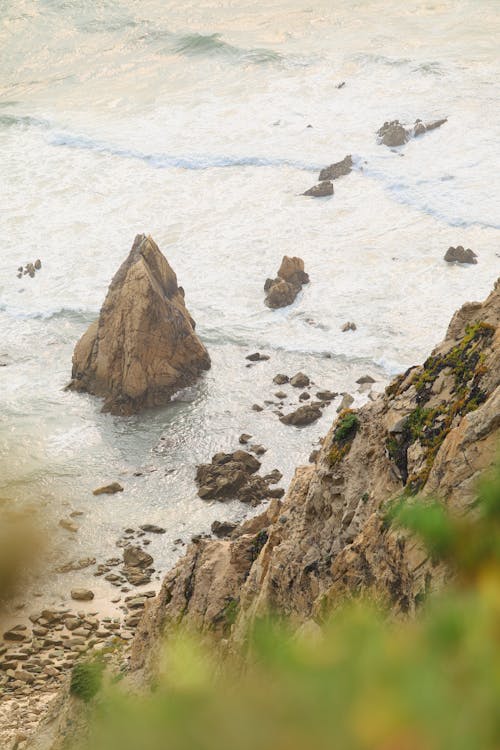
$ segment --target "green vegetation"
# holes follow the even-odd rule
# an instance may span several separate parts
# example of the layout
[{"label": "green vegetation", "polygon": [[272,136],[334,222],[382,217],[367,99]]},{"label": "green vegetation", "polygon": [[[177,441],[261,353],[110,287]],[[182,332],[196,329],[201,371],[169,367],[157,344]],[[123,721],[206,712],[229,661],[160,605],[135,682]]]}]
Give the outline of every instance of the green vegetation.
[{"label": "green vegetation", "polygon": [[[392,436],[387,437],[386,445],[389,455],[397,465],[409,493],[416,493],[422,488],[427,480],[437,453],[444,440],[452,427],[455,417],[462,416],[476,409],[487,399],[488,395],[481,387],[481,379],[485,373],[484,354],[480,349],[491,340],[495,330],[495,326],[482,322],[466,327],[464,338],[458,344],[445,354],[432,355],[417,372],[411,382],[416,387],[418,405],[408,417],[399,438]],[[448,401],[431,408],[424,407],[432,395],[432,389],[438,377],[445,370],[449,370],[454,379],[451,396]],[[409,446],[418,440],[425,450],[425,460],[423,468],[418,474],[408,476],[407,461],[407,451]]]},{"label": "green vegetation", "polygon": [[350,451],[352,444],[360,425],[360,421],[355,411],[348,409],[344,409],[339,415],[334,433],[332,444],[329,454],[329,462],[332,467],[340,462]]},{"label": "green vegetation", "polygon": [[473,514],[453,520],[439,503],[413,500],[393,505],[385,518],[389,525],[408,529],[422,538],[434,560],[444,560],[454,571],[453,586],[438,595],[430,593],[429,579],[416,597],[420,606],[418,617],[398,622],[366,600],[356,600],[330,615],[320,635],[297,635],[284,621],[260,620],[251,631],[242,655],[235,647],[223,658],[216,644],[181,632],[166,643],[163,665],[154,692],[140,696],[115,689],[102,695],[85,750],[137,750],[256,750],[430,750],[497,750],[500,745],[500,480],[500,467],[494,478],[483,482]]},{"label": "green vegetation", "polygon": [[72,671],[71,677],[70,688],[71,694],[82,699],[83,701],[88,702],[95,697],[101,688],[104,669],[104,661],[97,659],[90,661],[77,663]]}]

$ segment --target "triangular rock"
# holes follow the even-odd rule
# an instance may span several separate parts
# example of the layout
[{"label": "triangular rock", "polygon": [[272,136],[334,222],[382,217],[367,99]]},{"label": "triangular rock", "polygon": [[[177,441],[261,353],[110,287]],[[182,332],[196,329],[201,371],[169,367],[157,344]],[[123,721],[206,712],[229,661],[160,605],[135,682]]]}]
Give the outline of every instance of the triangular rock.
[{"label": "triangular rock", "polygon": [[73,358],[72,380],[68,388],[104,397],[103,411],[124,415],[135,413],[144,408],[165,404],[177,390],[193,383],[201,371],[210,368],[210,359],[207,351],[194,331],[195,324],[185,306],[183,289],[178,286],[176,275],[150,236],[137,235],[130,253],[113,278],[97,321],[92,324],[75,347]]}]

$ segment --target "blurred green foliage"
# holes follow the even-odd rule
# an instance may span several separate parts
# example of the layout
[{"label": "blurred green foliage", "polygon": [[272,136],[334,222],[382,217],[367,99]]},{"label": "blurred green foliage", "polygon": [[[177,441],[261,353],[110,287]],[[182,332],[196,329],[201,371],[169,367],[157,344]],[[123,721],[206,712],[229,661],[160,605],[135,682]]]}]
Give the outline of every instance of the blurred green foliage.
[{"label": "blurred green foliage", "polygon": [[314,625],[295,634],[287,623],[269,620],[256,622],[245,646],[245,654],[232,652],[222,657],[218,645],[185,632],[171,636],[165,646],[164,660],[154,691],[139,696],[115,689],[100,695],[86,750],[305,750],[496,750],[500,745],[500,468],[493,479],[483,481],[475,508],[468,516],[453,520],[439,503],[411,501],[392,507],[388,522],[420,534],[434,559],[442,558],[454,567],[455,583],[445,592],[427,598],[416,619],[397,621],[368,601],[356,601],[337,611],[321,630]]}]

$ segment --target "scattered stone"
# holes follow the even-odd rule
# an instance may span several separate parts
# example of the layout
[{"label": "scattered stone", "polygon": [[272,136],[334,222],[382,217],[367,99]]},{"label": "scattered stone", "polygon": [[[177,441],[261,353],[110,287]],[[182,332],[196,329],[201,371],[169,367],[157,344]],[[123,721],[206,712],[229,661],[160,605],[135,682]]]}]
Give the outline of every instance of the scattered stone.
[{"label": "scattered stone", "polygon": [[329,180],[325,180],[314,186],[303,193],[304,196],[314,197],[316,198],[325,197],[333,195],[334,191],[333,183]]},{"label": "scattered stone", "polygon": [[298,388],[302,388],[306,387],[310,385],[310,381],[309,377],[305,374],[300,372],[293,376],[290,382],[292,386]]},{"label": "scattered stone", "polygon": [[24,633],[14,628],[10,630],[3,633],[4,640],[8,641],[21,642],[26,640],[26,637]]},{"label": "scattered stone", "polygon": [[127,415],[136,413],[142,409],[167,403],[178,390],[195,382],[202,371],[210,368],[210,356],[195,332],[195,324],[185,306],[183,289],[178,286],[176,275],[150,236],[137,235],[129,255],[113,278],[97,321],[92,324],[76,345],[73,357],[72,380],[68,388],[93,394],[105,398],[103,409],[114,414]]},{"label": "scattered stone", "polygon": [[462,246],[453,247],[451,245],[445,254],[444,259],[445,261],[450,263],[454,262],[468,264],[477,264],[477,255],[470,248],[466,249]]},{"label": "scattered stone", "polygon": [[354,331],[357,330],[357,325],[353,322],[346,322],[342,327],[342,332],[346,332],[350,330]]},{"label": "scattered stone", "polygon": [[304,270],[304,263],[301,258],[295,257],[284,256],[276,278],[266,280],[264,289],[267,293],[265,304],[272,309],[276,309],[290,305],[295,299],[301,290],[303,285],[309,283],[309,276]]},{"label": "scattered stone", "polygon": [[252,408],[252,410],[257,412],[261,412],[263,411],[263,407],[257,404],[253,404],[251,408]]},{"label": "scattered stone", "polygon": [[96,563],[96,558],[87,557],[79,560],[71,561],[60,566],[55,569],[55,572],[60,573],[66,573],[81,570],[86,568]]},{"label": "scattered stone", "polygon": [[250,446],[250,450],[255,454],[261,456],[259,455],[263,455],[267,452],[267,448],[259,444],[254,444]]},{"label": "scattered stone", "polygon": [[91,590],[85,589],[72,589],[71,592],[71,599],[79,601],[90,601],[94,599],[94,594]]},{"label": "scattered stone", "polygon": [[94,490],[92,494],[96,496],[104,494],[113,494],[124,491],[124,488],[117,482],[110,483],[112,484],[102,486]]},{"label": "scattered stone", "polygon": [[266,361],[270,359],[269,355],[262,354],[258,352],[255,353],[247,356],[246,355],[246,359],[252,362],[262,361]]},{"label": "scattered stone", "polygon": [[123,561],[125,566],[129,566],[142,568],[146,568],[153,563],[153,558],[140,547],[131,545],[125,548],[123,554]]},{"label": "scattered stone", "polygon": [[287,375],[278,373],[273,379],[273,382],[278,385],[282,385],[288,383],[290,379]]},{"label": "scattered stone", "polygon": [[274,394],[274,396],[277,398],[281,400],[285,399],[287,396],[287,394],[283,391],[279,391]]},{"label": "scattered stone", "polygon": [[304,392],[300,394],[299,399],[301,401],[305,401],[310,400],[311,397],[309,393],[308,392]]},{"label": "scattered stone", "polygon": [[323,390],[325,391],[320,391],[316,393],[316,396],[319,400],[324,401],[331,401],[335,399],[338,395],[338,393],[329,391],[330,390]]},{"label": "scattered stone", "polygon": [[342,176],[348,175],[352,170],[353,163],[351,155],[347,155],[342,161],[332,164],[321,171],[319,177],[320,182],[337,179]]},{"label": "scattered stone", "polygon": [[239,438],[239,443],[242,444],[247,444],[252,437],[252,435],[246,433],[242,433]]},{"label": "scattered stone", "polygon": [[166,529],[163,528],[153,524],[145,524],[141,526],[140,525],[140,529],[147,533],[162,534],[166,533]]},{"label": "scattered stone", "polygon": [[346,83],[347,82],[343,81],[336,85],[336,88],[339,89],[343,88],[346,84]]},{"label": "scattered stone", "polygon": [[303,426],[311,424],[321,417],[322,413],[319,407],[314,404],[307,404],[300,407],[292,413],[280,417],[280,421],[286,425]]},{"label": "scattered stone", "polygon": [[376,382],[374,378],[369,375],[365,375],[356,380],[356,383],[361,385],[366,384],[371,384]]},{"label": "scattered stone", "polygon": [[233,522],[225,521],[221,522],[216,520],[212,523],[211,528],[212,533],[219,538],[230,536],[233,531],[237,528],[237,524]]}]

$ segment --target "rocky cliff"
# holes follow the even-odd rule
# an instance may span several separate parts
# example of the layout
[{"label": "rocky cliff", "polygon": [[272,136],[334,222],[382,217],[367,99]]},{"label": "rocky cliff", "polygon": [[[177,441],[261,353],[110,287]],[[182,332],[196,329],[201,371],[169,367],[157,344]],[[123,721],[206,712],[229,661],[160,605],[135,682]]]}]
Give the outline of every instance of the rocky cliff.
[{"label": "rocky cliff", "polygon": [[75,347],[70,389],[87,392],[104,398],[103,410],[116,414],[132,414],[142,409],[167,403],[177,390],[193,383],[201,371],[210,368],[210,357],[195,332],[195,324],[185,305],[183,288],[178,286],[176,275],[150,236],[137,235],[130,253],[113,278],[97,321],[91,325]]},{"label": "rocky cliff", "polygon": [[386,503],[397,496],[436,495],[456,513],[464,513],[470,505],[478,475],[492,463],[500,433],[500,278],[485,303],[466,303],[453,317],[444,340],[421,366],[414,367],[394,380],[381,397],[356,412],[345,409],[327,434],[315,465],[298,469],[284,502],[274,500],[263,514],[239,526],[228,540],[198,540],[164,581],[160,594],[151,602],[133,643],[131,669],[141,669],[154,662],[154,647],[168,624],[180,622],[236,640],[244,634],[246,626],[255,616],[274,611],[286,614],[298,624],[311,619],[318,620],[345,597],[369,590],[387,601],[395,613],[411,614],[428,591],[440,586],[449,572],[429,560],[418,543],[406,533],[388,528],[384,520]]}]

